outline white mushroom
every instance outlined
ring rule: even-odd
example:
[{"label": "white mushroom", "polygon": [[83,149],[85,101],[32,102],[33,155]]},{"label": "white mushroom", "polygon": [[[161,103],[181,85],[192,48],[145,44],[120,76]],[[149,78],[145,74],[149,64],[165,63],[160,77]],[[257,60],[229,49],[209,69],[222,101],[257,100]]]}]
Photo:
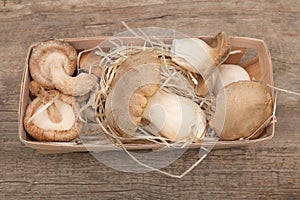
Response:
[{"label": "white mushroom", "polygon": [[[210,45],[200,39],[194,38],[174,39],[172,45],[171,52],[179,57],[173,57],[173,60],[181,66],[192,72],[200,74],[205,78],[211,75],[212,70],[221,63],[225,61],[229,54],[231,47],[230,42],[225,33],[221,32],[215,37],[213,41]],[[192,65],[188,66],[184,60],[188,61]]]},{"label": "white mushroom", "polygon": [[192,141],[196,141],[201,139],[205,136],[206,122],[206,118],[205,113],[201,110],[199,106],[191,100],[174,94],[167,93],[161,90],[159,90],[156,94],[148,99],[148,103],[146,108],[143,113],[143,118],[147,119],[154,128],[167,138],[173,141],[177,141],[185,139],[191,139]]},{"label": "white mushroom", "polygon": [[231,83],[236,82],[243,80],[247,80],[250,81],[250,77],[246,70],[240,66],[239,65],[227,64],[223,64],[218,67],[219,71],[218,71],[219,73],[216,80],[214,88],[214,92],[217,94],[219,90],[220,90],[225,87]]},{"label": "white mushroom", "polygon": [[217,66],[225,61],[229,55],[231,49],[231,45],[230,41],[225,33],[221,32],[216,36],[210,44],[208,44],[202,40],[197,38],[191,38],[177,39],[173,40],[171,51],[175,56],[171,59],[177,63],[183,68],[191,72],[199,74],[198,80],[198,84],[195,89],[197,96],[205,96],[208,92],[208,90],[212,90],[214,86],[216,79],[215,71]]}]

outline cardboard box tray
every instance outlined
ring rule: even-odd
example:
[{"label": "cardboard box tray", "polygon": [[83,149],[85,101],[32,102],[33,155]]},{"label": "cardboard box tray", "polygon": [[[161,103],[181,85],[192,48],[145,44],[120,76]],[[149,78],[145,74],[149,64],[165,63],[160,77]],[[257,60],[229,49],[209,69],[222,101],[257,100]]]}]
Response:
[{"label": "cardboard box tray", "polygon": [[[246,69],[250,76],[256,78],[257,80],[263,77],[262,81],[273,86],[273,76],[271,58],[267,47],[264,41],[252,38],[238,37],[230,37],[232,45],[232,50],[238,50],[241,52],[229,56],[225,63],[235,64],[239,64]],[[42,142],[34,140],[25,130],[23,124],[24,113],[30,100],[29,95],[29,90],[28,86],[31,79],[29,71],[28,63],[31,53],[33,47],[38,44],[33,44],[29,49],[23,73],[20,95],[19,112],[18,119],[19,117],[19,129],[18,129],[20,141],[27,146],[37,150],[42,153],[56,153],[79,152],[83,152],[87,151],[86,147],[82,144],[78,144],[75,142]],[[265,141],[270,140],[274,135],[276,125],[272,124],[266,128],[260,138],[251,140],[231,141],[218,141],[215,145],[215,142],[193,143],[189,148],[199,148],[201,145],[206,146],[210,146],[214,145],[215,149],[243,146]],[[98,45],[108,37],[84,37],[82,38],[68,38],[62,39],[79,51],[92,48]],[[160,147],[160,145],[154,144],[127,144],[125,148],[132,149],[156,149]],[[96,151],[103,151],[112,150],[111,145],[95,145],[91,144]],[[200,37],[198,37],[208,42],[213,38],[211,37]],[[274,90],[270,89],[273,98],[274,100]]]}]

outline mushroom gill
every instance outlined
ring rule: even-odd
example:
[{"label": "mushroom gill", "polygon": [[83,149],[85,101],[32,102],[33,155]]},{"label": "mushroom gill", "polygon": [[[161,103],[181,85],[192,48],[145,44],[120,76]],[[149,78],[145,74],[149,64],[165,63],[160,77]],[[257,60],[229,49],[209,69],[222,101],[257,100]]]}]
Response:
[{"label": "mushroom gill", "polygon": [[76,117],[72,105],[76,103],[72,101],[72,97],[61,93],[55,90],[51,90],[43,93],[43,95],[38,95],[28,106],[26,110],[24,121],[24,126],[26,130],[31,136],[37,140],[44,141],[70,141],[76,138],[78,134],[77,127]]}]

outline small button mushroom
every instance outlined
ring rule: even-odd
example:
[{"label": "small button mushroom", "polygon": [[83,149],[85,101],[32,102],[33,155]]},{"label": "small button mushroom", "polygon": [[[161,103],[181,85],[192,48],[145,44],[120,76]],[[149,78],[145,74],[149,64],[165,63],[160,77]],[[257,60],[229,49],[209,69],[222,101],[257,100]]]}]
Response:
[{"label": "small button mushroom", "polygon": [[55,90],[51,90],[46,92],[42,95],[38,95],[27,107],[25,114],[24,121],[24,128],[31,136],[37,140],[42,141],[70,141],[74,139],[78,136],[78,131],[77,131],[80,126],[79,122],[77,122],[75,114],[73,108],[77,104],[73,101],[71,96],[65,95]]},{"label": "small button mushroom", "polygon": [[67,43],[59,40],[51,40],[44,42],[40,43],[38,46],[34,47],[32,53],[30,57],[29,63],[30,73],[33,79],[37,82],[43,87],[47,89],[52,89],[56,88],[65,94],[76,96],[80,96],[85,94],[89,92],[97,83],[97,78],[93,75],[82,73],[75,77],[70,76],[74,73],[76,68],[77,54],[74,48]]},{"label": "small button mushroom", "polygon": [[272,114],[273,106],[273,102],[270,94],[267,89],[267,87],[257,82],[244,80],[242,81],[234,82],[228,85],[224,88],[224,92],[219,92],[216,99],[216,110],[210,122],[211,127],[217,132],[222,140],[235,140],[248,137],[256,131],[258,131],[257,135],[262,132],[265,127],[264,125],[259,131],[258,129]]}]

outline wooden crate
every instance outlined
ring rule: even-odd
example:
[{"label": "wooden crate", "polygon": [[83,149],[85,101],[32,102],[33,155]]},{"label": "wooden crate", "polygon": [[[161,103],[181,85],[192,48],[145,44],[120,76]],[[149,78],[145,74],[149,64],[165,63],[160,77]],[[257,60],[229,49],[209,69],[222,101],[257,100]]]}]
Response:
[{"label": "wooden crate", "polygon": [[[273,86],[273,76],[271,58],[267,47],[264,41],[252,38],[238,37],[230,37],[232,45],[232,50],[239,50],[241,53],[230,55],[225,63],[238,64],[245,68],[252,78],[260,79],[260,77],[263,77],[262,81]],[[29,72],[28,62],[31,54],[32,48],[38,44],[34,44],[29,49],[23,73],[20,95],[19,112],[18,118],[19,118],[19,140],[27,146],[37,150],[42,153],[56,153],[79,152],[86,152],[87,150],[83,144],[78,144],[75,142],[42,142],[34,140],[26,132],[23,125],[23,120],[26,108],[30,100],[29,95],[29,90],[28,86],[31,79]],[[218,141],[215,145],[215,142],[193,143],[189,148],[199,148],[201,145],[209,147],[214,146],[215,149],[244,146],[269,140],[274,136],[275,129],[275,125],[273,124],[266,128],[260,138],[251,140],[233,141]],[[67,42],[78,51],[95,47],[108,37],[85,37],[83,38],[67,38],[63,40]],[[156,149],[161,147],[161,145],[155,144],[127,144],[125,148],[132,149]],[[88,149],[93,149],[96,151],[106,151],[116,149],[111,147],[111,145],[95,145],[91,144]],[[207,42],[211,41],[213,37],[200,37],[200,38]],[[273,100],[274,100],[274,90],[270,88]],[[251,52],[248,55],[247,52]],[[244,58],[248,56],[248,59]]]}]

